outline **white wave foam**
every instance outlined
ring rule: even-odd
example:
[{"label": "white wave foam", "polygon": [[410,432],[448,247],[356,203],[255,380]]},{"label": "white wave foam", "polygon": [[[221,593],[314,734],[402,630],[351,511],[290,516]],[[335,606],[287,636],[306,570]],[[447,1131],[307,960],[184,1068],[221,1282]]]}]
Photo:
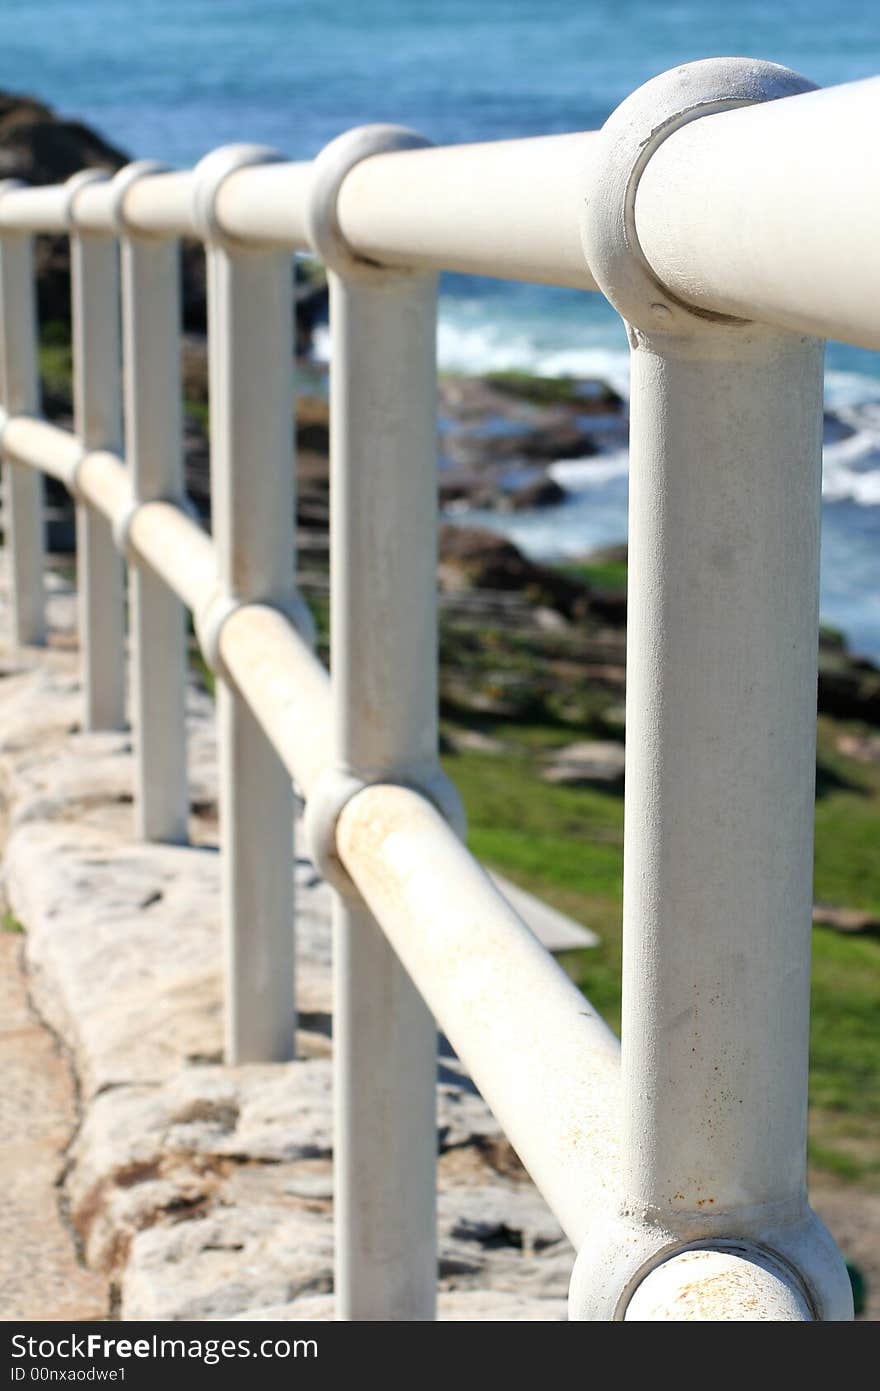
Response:
[{"label": "white wave foam", "polygon": [[845,407],[880,402],[880,378],[867,376],[863,374],[826,369],[824,384],[826,406],[835,411]]},{"label": "white wave foam", "polygon": [[438,332],[438,359],[441,369],[475,375],[493,371],[515,370],[550,377],[596,378],[606,382],[624,397],[629,396],[629,357],[627,351],[595,344],[580,346],[551,346],[540,341],[542,336],[495,321],[465,322],[441,313]]},{"label": "white wave foam", "polygon": [[558,461],[550,465],[548,471],[552,478],[563,487],[573,492],[585,491],[591,488],[627,474],[629,469],[629,458],[627,449],[621,449],[580,459],[574,459]]},{"label": "white wave foam", "polygon": [[822,496],[827,501],[836,501],[849,500],[866,507],[880,506],[880,468],[862,472],[845,467],[834,465],[830,467],[826,465],[823,470]]},{"label": "white wave foam", "polygon": [[[493,317],[480,306],[454,301],[441,302],[437,340],[438,362],[442,370],[478,375],[494,371],[516,370],[548,377],[592,378],[605,381],[624,398],[629,398],[630,378],[629,350],[609,344],[607,331],[584,324],[583,333],[574,331],[571,323],[558,325],[549,319],[513,318],[509,315]],[[877,428],[880,445],[880,378],[859,373],[828,369],[825,374],[825,406],[856,427]],[[330,334],[327,326],[319,323],[313,331],[312,350],[315,359],[323,364],[330,361]]]},{"label": "white wave foam", "polygon": [[[493,371],[518,370],[548,377],[565,376],[602,379],[624,397],[629,395],[629,351],[596,340],[596,332],[584,331],[594,342],[572,343],[572,325],[564,325],[558,333],[548,321],[483,316],[482,307],[453,301],[441,304],[438,331],[438,359],[441,369],[475,375]],[[825,378],[826,406],[857,433],[825,446],[823,453],[823,497],[828,501],[849,500],[865,507],[880,506],[880,380],[859,373],[829,370]],[[590,492],[628,473],[627,450],[614,448],[591,457],[553,463],[549,470],[555,480],[575,494]],[[313,335],[313,355],[320,362],[330,361],[330,336],[327,327],[319,324]]]},{"label": "white wave foam", "polygon": [[[857,435],[835,444],[827,446],[823,454],[823,470],[822,493],[825,501],[849,500],[861,506],[880,506],[880,453],[877,440],[867,435]],[[616,449],[586,458],[560,461],[551,464],[548,471],[556,482],[573,494],[586,494],[602,487],[613,480],[626,476],[629,468],[628,450]]]},{"label": "white wave foam", "polygon": [[316,362],[329,363],[331,356],[331,336],[328,324],[318,324],[313,328],[311,338],[311,353]]}]

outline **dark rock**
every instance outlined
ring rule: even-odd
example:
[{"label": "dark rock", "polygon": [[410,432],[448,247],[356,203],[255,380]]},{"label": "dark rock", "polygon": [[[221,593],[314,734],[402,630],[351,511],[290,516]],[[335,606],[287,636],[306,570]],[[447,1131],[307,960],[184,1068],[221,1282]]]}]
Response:
[{"label": "dark rock", "polygon": [[819,659],[818,704],[819,711],[845,719],[860,719],[875,725],[880,724],[880,670],[867,660],[850,656],[844,652],[820,646]]},{"label": "dark rock", "polygon": [[823,418],[823,441],[826,445],[836,443],[851,437],[856,433],[855,428],[849,423],[843,420],[831,410],[825,410]]},{"label": "dark rock", "polygon": [[[83,168],[99,168],[111,174],[127,163],[127,155],[81,122],[59,118],[49,107],[26,96],[0,92],[0,177],[20,179],[35,186],[62,182]],[[36,238],[35,253],[39,311],[43,321],[70,321],[69,257],[67,237],[46,236]]]},{"label": "dark rock", "polygon": [[568,493],[550,475],[544,475],[516,488],[504,492],[499,499],[499,506],[504,510],[519,511],[559,505],[567,499]]},{"label": "dark rock", "polygon": [[[16,178],[37,186],[57,183],[86,168],[98,168],[112,174],[129,162],[129,156],[84,123],[59,117],[50,107],[25,95],[0,91],[0,178]],[[43,236],[36,238],[35,257],[39,314],[43,322],[70,322],[70,268],[68,242],[65,236]],[[184,241],[182,248],[182,313],[184,326],[191,331],[205,333],[207,320],[205,255],[199,242]],[[321,275],[296,271],[297,351],[305,352],[309,346],[312,328],[322,315],[326,317],[326,284]]]},{"label": "dark rock", "polygon": [[565,421],[558,424],[548,423],[532,432],[519,442],[517,456],[530,460],[538,460],[550,462],[588,457],[596,453],[596,446],[591,436],[573,421]]},{"label": "dark rock", "polygon": [[513,543],[498,534],[482,529],[443,524],[440,528],[439,548],[441,586],[448,591],[478,589],[524,591],[531,601],[554,609],[571,619],[584,618],[590,611],[590,594],[587,585],[550,568],[538,565],[526,558]]},{"label": "dark rock", "polygon": [[207,334],[207,300],[206,259],[203,247],[198,241],[184,239],[181,243],[181,313],[183,326],[187,331],[200,334]]},{"label": "dark rock", "polygon": [[615,627],[625,626],[627,614],[627,593],[623,590],[591,588],[590,595],[590,606],[595,615]]},{"label": "dark rock", "polygon": [[81,122],[61,119],[48,107],[30,98],[0,91],[0,177],[21,179],[33,184],[44,185],[63,181],[83,168],[101,168],[112,174],[127,162],[127,155]]},{"label": "dark rock", "polygon": [[471,508],[492,507],[497,500],[498,490],[477,474],[467,472],[449,471],[441,471],[438,480],[438,494],[441,507],[460,506]]},{"label": "dark rock", "polygon": [[446,460],[460,473],[483,473],[517,464],[532,465],[589,457],[597,453],[597,435],[615,437],[625,430],[625,416],[619,396],[602,384],[561,379],[535,379],[514,373],[480,378],[444,377],[440,384],[441,448]]},{"label": "dark rock", "polygon": [[209,523],[211,510],[210,503],[210,452],[208,440],[201,426],[190,418],[185,416],[183,438],[185,486],[188,495],[202,519]]},{"label": "dark rock", "polygon": [[294,262],[294,292],[296,327],[296,353],[303,357],[310,351],[313,332],[318,325],[327,322],[329,311],[329,290],[323,266],[311,266],[305,270],[301,261]]},{"label": "dark rock", "polygon": [[296,405],[297,444],[299,449],[326,456],[329,452],[329,407],[325,400],[317,396],[303,395],[298,398]]},{"label": "dark rock", "polygon": [[526,428],[463,430],[444,436],[443,445],[445,453],[456,464],[469,468],[518,463],[545,463],[593,456],[598,451],[592,436],[571,419],[549,418],[545,416]]},{"label": "dark rock", "polygon": [[181,369],[183,397],[185,401],[200,403],[208,403],[208,366],[207,339],[202,335],[188,334],[183,337],[181,345]]}]

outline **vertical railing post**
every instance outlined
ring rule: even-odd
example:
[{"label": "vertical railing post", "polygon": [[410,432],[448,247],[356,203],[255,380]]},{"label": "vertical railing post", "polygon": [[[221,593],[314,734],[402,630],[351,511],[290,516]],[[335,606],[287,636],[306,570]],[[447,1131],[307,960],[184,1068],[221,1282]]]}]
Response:
[{"label": "vertical railing post", "polygon": [[[182,456],[180,350],[180,246],[175,239],[155,240],[129,235],[124,216],[124,196],[134,182],[162,167],[146,161],[122,169],[114,178],[117,231],[121,239],[125,436],[125,451],[133,498],[132,508],[157,499],[180,501],[184,495]],[[184,607],[159,578],[139,564],[130,565],[130,619],[132,654],[131,701],[135,751],[135,812],[137,836],[148,841],[185,843],[188,835],[188,794],[186,752],[186,624]],[[126,536],[116,537],[125,548]]]},{"label": "vertical railing post", "polygon": [[436,1032],[431,1016],[383,933],[340,868],[331,870],[335,814],[363,782],[401,780],[442,795],[437,769],[436,487],[436,276],[373,269],[352,257],[335,225],[336,198],[350,167],[374,152],[426,143],[408,132],[374,126],[344,136],[324,150],[317,161],[311,211],[312,244],[330,269],[331,369],[331,652],[335,770],[309,802],[308,814],[316,858],[339,890],[334,903],[334,980],[336,1312],[341,1319],[431,1319],[435,1310]]},{"label": "vertical railing post", "polygon": [[[101,448],[120,452],[122,440],[121,361],[118,249],[113,236],[81,235],[76,231],[75,208],[76,191],[86,183],[107,177],[97,171],[88,171],[69,180],[70,194],[68,218],[70,229],[74,412],[74,428],[84,451]],[[85,730],[118,729],[125,725],[125,569],[107,520],[83,502],[76,501],[77,569],[80,647],[84,702],[83,725]]]},{"label": "vertical railing post", "polygon": [[[823,344],[813,338],[694,313],[668,296],[632,250],[638,245],[636,183],[653,146],[681,121],[727,105],[785,95],[803,81],[771,65],[725,60],[681,69],[647,85],[619,109],[606,129],[607,161],[594,176],[601,194],[587,214],[586,250],[593,273],[627,321],[632,346],[622,1055],[623,1143],[620,1206],[609,1243],[589,1243],[574,1277],[577,1317],[622,1317],[631,1290],[659,1256],[693,1244],[740,1243],[739,1255],[776,1256],[794,1293],[785,1317],[838,1317],[848,1298],[839,1257],[807,1204],[805,1163],[817,658]],[[724,1317],[723,1281],[718,1287],[718,1317]]]},{"label": "vertical railing post", "polygon": [[223,179],[243,166],[277,158],[270,150],[237,145],[216,151],[197,167],[196,208],[208,255],[209,353],[212,526],[221,572],[221,592],[199,627],[204,651],[218,671],[217,695],[226,987],[226,1057],[229,1062],[285,1060],[294,1055],[293,795],[290,777],[249,708],[224,673],[217,654],[220,626],[239,603],[264,602],[288,610],[301,624],[302,614],[294,599],[294,533],[292,266],[289,254],[275,250],[247,249],[226,244],[214,218],[214,198]]},{"label": "vertical railing post", "polygon": [[[43,479],[39,471],[4,460],[4,519],[5,543],[8,554],[12,639],[18,645],[41,645],[46,638],[45,620]],[[32,239],[29,235],[5,233],[0,240],[0,387],[6,414],[38,415],[40,408],[40,394],[37,347],[37,322]],[[16,185],[12,180],[0,183],[0,197],[5,189]]]}]

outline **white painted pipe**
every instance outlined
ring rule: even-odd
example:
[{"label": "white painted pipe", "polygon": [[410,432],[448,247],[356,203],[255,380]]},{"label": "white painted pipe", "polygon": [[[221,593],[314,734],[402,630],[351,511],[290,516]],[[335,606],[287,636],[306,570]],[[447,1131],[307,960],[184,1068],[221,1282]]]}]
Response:
[{"label": "white painted pipe", "polygon": [[[870,141],[880,78],[703,117],[672,133],[651,159],[637,191],[638,242],[662,284],[685,301],[715,312],[765,321],[799,331],[880,347],[880,330],[870,307],[876,297],[874,247],[879,230],[873,206],[853,207],[852,194],[872,156]],[[450,270],[592,288],[596,283],[578,247],[579,203],[593,191],[595,132],[376,154],[352,171],[339,198],[339,226],[357,256],[386,265]],[[283,163],[234,171],[217,198],[218,226],[229,239],[251,244],[303,247],[311,165]],[[132,232],[153,236],[191,235],[196,231],[191,202],[193,174],[182,170],[145,178],[128,190],[123,211]],[[64,231],[68,189],[60,185],[8,190],[0,207],[0,228],[22,231]],[[75,224],[83,231],[111,231],[112,213],[107,187],[96,184],[79,192]],[[835,215],[843,205],[851,209],[845,220]]]},{"label": "white painted pipe", "polygon": [[[104,449],[117,452],[122,446],[122,387],[120,367],[118,246],[112,237],[82,237],[74,234],[70,239],[71,261],[74,426],[83,450]],[[125,663],[125,571],[106,519],[81,500],[76,501],[76,514],[80,657],[83,675],[84,729],[123,729],[126,720]]]},{"label": "white painted pipe", "polygon": [[218,583],[216,553],[211,539],[199,524],[178,504],[170,501],[158,500],[141,504],[131,518],[128,534],[130,548],[134,556],[146,565],[196,615],[204,610],[216,591]]},{"label": "white painted pipe", "polygon": [[395,151],[371,156],[351,171],[341,188],[338,206],[339,230],[357,256],[382,265],[453,271],[595,289],[580,243],[580,205],[589,182],[593,133],[580,133],[491,143]]},{"label": "white painted pipe", "polygon": [[[596,285],[584,262],[579,236],[579,206],[589,174],[593,132],[376,154],[352,171],[340,196],[339,215],[343,235],[359,257],[393,267],[440,269],[594,289]],[[253,246],[307,248],[307,206],[313,174],[310,163],[279,163],[236,169],[225,178],[215,198],[217,228],[227,240]],[[178,171],[141,178],[126,192],[123,208],[126,225],[134,235],[163,237],[196,234],[191,198],[195,180],[191,171]],[[9,191],[0,210],[0,225],[52,230],[55,204],[60,204],[62,185],[46,189]],[[106,232],[112,229],[113,212],[109,195],[99,184],[83,189],[77,198],[76,225],[83,231]],[[443,216],[437,217],[438,199],[442,200]]]},{"label": "white painted pipe", "polygon": [[650,159],[638,185],[635,214],[639,245],[661,283],[682,300],[710,311],[776,324],[798,332],[837,338],[869,348],[880,349],[880,257],[880,207],[866,172],[875,165],[877,116],[880,105],[880,77],[703,117],[670,134]]},{"label": "white painted pipe", "polygon": [[123,221],[131,233],[139,238],[152,237],[178,238],[198,236],[193,211],[193,197],[194,177],[192,171],[170,171],[146,175],[132,183],[123,196],[121,210]]},{"label": "white painted pipe", "polygon": [[608,119],[596,157],[597,189],[584,208],[584,248],[603,290],[626,321],[631,347],[629,556],[622,1056],[622,1153],[617,1204],[578,1256],[569,1295],[573,1318],[622,1319],[636,1284],[659,1258],[686,1244],[741,1241],[748,1250],[766,1246],[792,1267],[822,1317],[844,1317],[849,1300],[842,1264],[807,1202],[805,1173],[822,437],[822,341],[752,324],[722,322],[687,309],[657,283],[637,245],[637,185],[678,130],[748,101],[795,107],[809,83],[787,69],[746,59],[718,59],[683,66],[641,87]]},{"label": "white painted pipe", "polygon": [[8,189],[0,200],[0,230],[23,233],[65,233],[68,229],[67,219],[70,190],[64,183],[35,187],[24,186]]},{"label": "white painted pipe", "polygon": [[[407,972],[441,1022],[447,1036],[577,1250],[614,1202],[619,1161],[618,1130],[619,1044],[610,1029],[520,919],[432,805],[410,789],[379,785],[366,788],[348,803],[339,820],[337,841],[341,858]],[[373,1088],[383,1084],[374,1074]]]},{"label": "white painted pipe", "polygon": [[[579,238],[579,205],[589,172],[592,132],[377,154],[350,174],[339,202],[340,227],[358,256],[390,266],[448,270],[594,289],[596,285],[585,264]],[[214,205],[218,230],[229,240],[253,246],[307,248],[307,207],[312,178],[312,164],[291,162],[240,168],[225,177]],[[197,232],[192,211],[193,173],[181,170],[140,179],[124,195],[124,218],[129,231],[141,236],[182,236]],[[13,190],[4,200],[0,225],[42,226],[60,200],[59,189]],[[76,224],[82,231],[110,231],[113,214],[108,194],[97,184],[77,196]],[[442,199],[443,217],[437,217],[438,198]]]},{"label": "white painted pipe", "polygon": [[[366,780],[434,767],[437,755],[435,278],[402,274],[373,282],[330,275],[333,370],[331,380],[331,655],[335,762]],[[433,1319],[436,1296],[436,1129],[435,1106],[436,1032],[432,1017],[380,926],[362,900],[337,896],[334,906],[334,991],[336,1283],[337,1317],[348,1319]]]},{"label": "white painted pipe", "polygon": [[221,661],[303,795],[307,797],[331,759],[330,679],[324,666],[287,617],[267,605],[247,604],[232,613],[223,624],[219,642]]},{"label": "white painted pipe", "polygon": [[69,215],[69,226],[80,235],[113,235],[118,232],[117,208],[118,204],[118,186],[110,179],[95,179],[81,185],[77,190],[75,198],[70,200]]},{"label": "white painted pipe", "polygon": [[[215,243],[209,247],[208,287],[209,291],[212,524],[223,594],[232,601],[288,602],[293,589],[293,458],[292,279],[288,253],[243,251]],[[220,798],[226,986],[226,1056],[229,1063],[281,1060],[293,1057],[295,1038],[293,884],[293,803],[291,778],[242,696],[220,667],[217,695],[221,767]]]},{"label": "white painted pipe", "polygon": [[687,336],[640,334],[632,356],[623,1005],[624,1191],[626,1205],[678,1225],[728,1222],[762,1210],[767,1217],[805,1203],[805,1143],[818,615],[818,559],[822,422],[822,344],[793,334],[718,326]]},{"label": "white painted pipe", "polygon": [[25,415],[8,417],[3,425],[2,442],[4,455],[17,463],[48,474],[73,490],[78,465],[82,456],[82,447],[75,435],[40,419]]},{"label": "white painted pipe", "polygon": [[72,218],[73,225],[82,233],[108,234],[118,229],[120,217],[128,233],[138,238],[167,238],[194,237],[198,235],[193,214],[193,195],[194,177],[192,171],[164,171],[141,175],[128,186],[120,201],[117,187],[109,183],[94,183],[78,192]]},{"label": "white painted pipe", "polygon": [[129,475],[125,463],[117,454],[103,450],[94,450],[82,457],[76,472],[76,483],[81,494],[113,524],[119,524],[133,507]]},{"label": "white painted pipe", "polygon": [[291,249],[307,249],[309,244],[306,227],[306,207],[312,179],[312,164],[308,162],[295,163],[279,162],[243,168],[236,171],[223,181],[218,191],[215,207],[218,223],[226,237],[233,241],[265,246],[285,246]]},{"label": "white painted pipe", "polygon": [[[151,241],[126,237],[122,242],[126,437],[126,456],[134,502],[180,499],[183,493],[180,357],[179,348],[180,322],[179,248],[176,241]],[[189,811],[186,753],[186,614],[177,596],[151,571],[135,564],[130,570],[132,655],[132,716],[134,729],[136,782],[135,811],[138,836],[149,841],[186,843]]]},{"label": "white painted pipe", "polygon": [[[5,542],[9,557],[10,600],[13,641],[19,645],[40,645],[46,638],[44,581],[44,527],[43,504],[44,483],[41,474],[15,462],[7,455],[4,470],[4,514]],[[32,239],[22,235],[5,235],[0,238],[0,390],[6,415],[39,415],[40,395],[38,370],[36,310]],[[0,200],[1,210],[10,194],[6,192]]]}]

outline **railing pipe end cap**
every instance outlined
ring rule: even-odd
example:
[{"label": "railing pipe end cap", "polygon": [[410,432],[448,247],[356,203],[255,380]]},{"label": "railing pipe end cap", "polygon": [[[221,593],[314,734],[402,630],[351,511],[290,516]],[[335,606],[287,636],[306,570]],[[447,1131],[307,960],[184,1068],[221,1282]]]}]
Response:
[{"label": "railing pipe end cap", "polygon": [[771,1256],[759,1251],[703,1248],[684,1251],[672,1256],[648,1273],[635,1290],[623,1316],[627,1321],[815,1321],[815,1313],[799,1282]]},{"label": "railing pipe end cap", "polygon": [[[844,1263],[830,1233],[802,1197],[772,1207],[760,1206],[711,1218],[685,1213],[665,1216],[623,1209],[609,1214],[587,1237],[577,1254],[569,1290],[569,1318],[573,1321],[621,1321],[650,1318],[688,1319],[731,1318],[843,1321],[853,1318],[851,1287]],[[733,1312],[707,1314],[703,1293],[714,1305],[715,1297],[699,1288],[705,1276],[711,1281],[722,1269],[728,1271],[723,1280]],[[751,1287],[755,1302],[750,1313],[737,1312],[736,1288]],[[702,1258],[707,1251],[717,1258],[714,1264]],[[665,1302],[674,1310],[664,1313],[657,1312]],[[654,1278],[657,1271],[669,1266],[665,1276]],[[639,1290],[650,1281],[650,1287],[640,1299]],[[699,1252],[701,1260],[683,1261]],[[778,1312],[760,1312],[765,1306]]]}]

